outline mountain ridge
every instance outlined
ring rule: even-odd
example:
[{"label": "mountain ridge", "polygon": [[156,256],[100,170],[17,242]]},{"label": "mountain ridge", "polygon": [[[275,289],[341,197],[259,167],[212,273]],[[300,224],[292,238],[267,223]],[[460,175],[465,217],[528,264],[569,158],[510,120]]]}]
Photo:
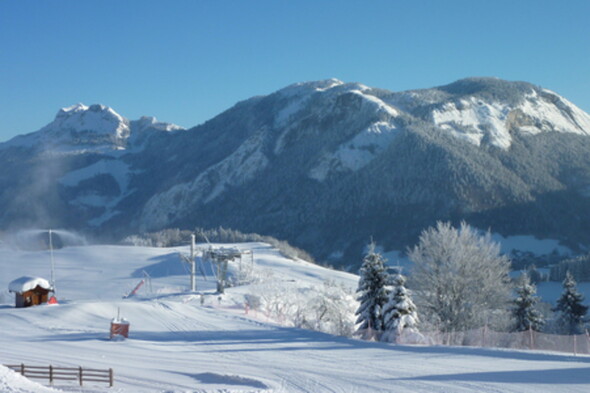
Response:
[{"label": "mountain ridge", "polygon": [[174,124],[160,122],[154,117],[144,116],[137,120],[130,120],[122,116],[112,108],[101,104],[94,104],[89,106],[80,103],[60,109],[57,113],[54,120],[37,131],[15,137],[4,143],[0,143],[0,147],[17,147],[34,148],[47,151],[57,151],[66,152],[65,146],[71,147],[74,154],[80,149],[109,150],[124,150],[130,140],[142,139],[142,135],[146,130],[157,131],[172,131],[183,130],[183,128]]},{"label": "mountain ridge", "polygon": [[[30,180],[41,162],[59,167],[45,177],[45,187],[25,198],[45,212],[47,224],[59,224],[96,233],[110,233],[115,237],[139,231],[152,231],[172,226],[185,228],[221,226],[283,238],[323,260],[336,252],[350,263],[371,236],[390,248],[402,249],[414,241],[422,229],[438,220],[459,221],[465,219],[482,228],[491,227],[503,234],[529,234],[548,236],[576,245],[588,243],[583,238],[590,235],[590,158],[590,116],[557,94],[526,82],[510,82],[495,78],[467,78],[443,86],[398,93],[334,79],[293,84],[268,95],[245,99],[207,122],[179,133],[180,128],[148,118],[118,122],[129,126],[129,132],[110,123],[111,139],[99,149],[76,149],[77,153],[56,159],[43,158],[33,150],[21,151],[10,141],[0,145],[0,162],[21,161]],[[0,215],[0,227],[20,225],[9,194],[27,192],[18,181],[0,178],[0,184],[12,185],[0,195],[0,202],[8,200],[8,211]],[[74,107],[79,113],[84,108],[110,112],[108,107]],[[39,201],[50,194],[51,203]]]}]

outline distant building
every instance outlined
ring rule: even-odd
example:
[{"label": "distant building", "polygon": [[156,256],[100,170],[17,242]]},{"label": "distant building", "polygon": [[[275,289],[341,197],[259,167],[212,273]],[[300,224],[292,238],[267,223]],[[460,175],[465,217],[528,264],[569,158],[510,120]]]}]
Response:
[{"label": "distant building", "polygon": [[15,293],[15,307],[19,308],[32,306],[47,303],[49,292],[52,292],[52,288],[50,283],[46,279],[35,277],[24,276],[12,281],[9,285],[9,291]]}]

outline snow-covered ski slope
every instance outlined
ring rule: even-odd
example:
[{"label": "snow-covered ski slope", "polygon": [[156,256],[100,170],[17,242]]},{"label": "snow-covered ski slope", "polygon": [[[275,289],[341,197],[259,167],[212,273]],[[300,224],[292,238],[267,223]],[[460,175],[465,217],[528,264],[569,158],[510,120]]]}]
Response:
[{"label": "snow-covered ski slope", "polygon": [[[47,251],[29,252],[0,249],[0,287],[3,303],[0,307],[0,362],[4,364],[23,363],[33,365],[85,366],[91,368],[114,368],[116,385],[111,389],[99,383],[80,388],[73,383],[56,383],[55,389],[86,392],[313,392],[587,392],[590,388],[590,357],[543,353],[472,348],[399,346],[355,340],[267,323],[252,310],[246,316],[242,306],[243,296],[257,287],[231,287],[220,299],[214,292],[215,283],[211,277],[198,279],[198,294],[187,293],[188,277],[179,261],[178,252],[188,252],[188,248],[165,249],[113,246],[81,246],[57,250],[54,254],[59,305],[14,309],[6,289],[10,281],[24,275],[50,277],[50,255]],[[356,276],[329,270],[301,261],[288,260],[263,243],[239,244],[240,248],[254,250],[254,263],[259,272],[273,271],[272,277],[280,284],[302,287],[319,286],[327,278],[356,288]],[[48,391],[0,367],[0,391],[25,393]],[[118,308],[131,325],[129,340],[109,341],[109,325]],[[123,300],[122,296],[132,290],[146,270],[152,276],[151,291],[146,283],[135,297]]]}]

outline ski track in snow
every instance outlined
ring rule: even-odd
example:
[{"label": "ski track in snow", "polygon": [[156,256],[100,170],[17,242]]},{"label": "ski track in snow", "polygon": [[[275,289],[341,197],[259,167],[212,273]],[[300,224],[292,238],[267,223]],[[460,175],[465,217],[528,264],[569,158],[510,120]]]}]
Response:
[{"label": "ski track in snow", "polygon": [[[460,347],[398,346],[350,339],[267,323],[263,315],[253,312],[246,316],[240,307],[248,287],[229,288],[220,301],[215,293],[212,277],[198,279],[199,295],[172,290],[188,286],[188,277],[166,275],[164,270],[152,282],[154,293],[124,300],[120,297],[139,280],[133,273],[144,267],[157,265],[165,270],[174,263],[178,252],[187,252],[187,248],[161,249],[103,246],[68,247],[55,252],[58,298],[66,294],[68,300],[57,306],[42,306],[17,310],[10,304],[0,305],[0,361],[5,364],[80,366],[95,368],[113,368],[115,372],[115,388],[93,383],[81,388],[74,383],[55,383],[58,389],[77,392],[206,393],[302,392],[306,393],[423,392],[481,392],[536,393],[540,391],[561,392],[586,392],[590,383],[590,357],[556,354]],[[300,261],[288,261],[269,247],[259,243],[238,246],[255,250],[255,265],[262,269],[272,269],[275,279],[299,286],[321,285],[322,279],[331,279],[349,286],[356,285],[356,276],[326,269]],[[21,275],[48,272],[48,252],[25,252],[1,249],[0,286],[6,287],[10,280]],[[130,321],[130,339],[119,341],[108,340],[108,325],[120,307],[121,316]],[[23,385],[19,390],[4,390],[9,393],[30,393],[37,390]],[[200,293],[204,296],[204,305],[200,304]]]}]

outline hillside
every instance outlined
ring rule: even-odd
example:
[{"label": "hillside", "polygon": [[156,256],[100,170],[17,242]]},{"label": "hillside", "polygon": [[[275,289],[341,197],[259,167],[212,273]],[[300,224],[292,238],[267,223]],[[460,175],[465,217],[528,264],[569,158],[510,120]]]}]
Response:
[{"label": "hillside", "polygon": [[361,250],[371,236],[388,250],[402,250],[415,242],[420,231],[439,220],[468,221],[471,225],[505,235],[525,235],[555,239],[577,251],[590,244],[590,116],[556,93],[525,82],[510,82],[492,78],[470,78],[430,89],[394,92],[333,79],[292,85],[268,95],[245,100],[203,124],[188,130],[147,118],[132,122],[104,105],[77,105],[60,111],[54,122],[38,131],[0,144],[0,163],[7,169],[0,177],[0,202],[6,207],[0,215],[0,228],[67,227],[112,240],[136,232],[168,228],[223,227],[274,236],[311,252],[317,259],[339,264],[358,264]]},{"label": "hillside", "polygon": [[[243,306],[244,294],[261,289],[254,286],[240,286],[228,289],[221,299],[213,292],[214,282],[200,275],[197,294],[187,293],[188,279],[179,261],[178,252],[188,252],[187,248],[164,249],[112,246],[77,246],[55,251],[56,281],[61,305],[14,309],[11,297],[5,294],[0,310],[0,324],[4,332],[0,336],[1,362],[100,368],[114,368],[116,385],[111,389],[98,383],[79,388],[75,383],[61,382],[54,387],[60,391],[103,392],[198,392],[202,393],[275,392],[423,392],[442,391],[465,392],[586,392],[589,381],[587,357],[542,353],[462,347],[399,346],[354,340],[305,330],[278,326],[252,310],[246,315]],[[259,272],[272,271],[284,294],[298,287],[302,296],[328,279],[354,287],[358,277],[346,273],[332,271],[304,262],[285,259],[265,244],[252,243],[231,245],[254,251],[254,264]],[[48,275],[50,255],[47,251],[18,251],[1,247],[0,286],[6,289],[8,281],[21,275]],[[45,391],[0,367],[0,385],[3,391],[25,393]],[[131,323],[129,340],[109,341],[108,336],[109,322],[118,312]],[[135,286],[143,270],[152,272],[151,292],[146,284],[135,297],[123,300],[122,296]],[[239,268],[238,264],[232,264],[231,269]]]}]

